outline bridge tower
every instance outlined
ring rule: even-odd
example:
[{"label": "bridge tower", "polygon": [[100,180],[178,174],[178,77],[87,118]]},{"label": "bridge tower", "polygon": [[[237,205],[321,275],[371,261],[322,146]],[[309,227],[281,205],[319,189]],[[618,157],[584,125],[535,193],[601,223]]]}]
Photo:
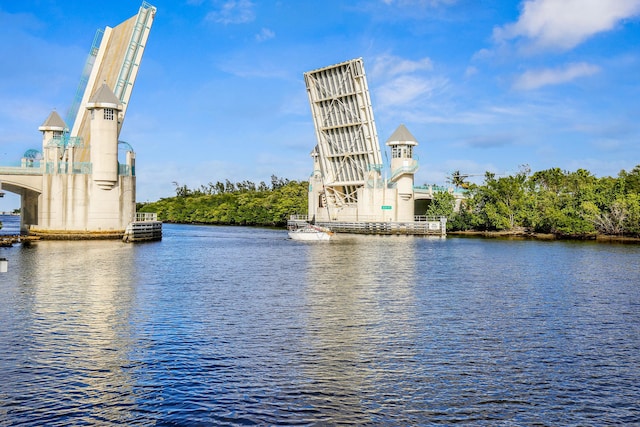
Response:
[{"label": "bridge tower", "polygon": [[[44,157],[42,191],[38,201],[39,213],[37,221],[30,224],[29,233],[49,237],[53,235],[71,237],[120,237],[135,215],[135,197],[134,152],[128,152],[126,159],[121,165],[118,161],[118,123],[121,119],[122,105],[105,82],[91,97],[85,107],[90,120],[91,147],[83,147],[79,138],[70,138],[62,133],[65,124],[54,111],[39,129],[43,134]],[[90,162],[79,161],[79,154],[88,152]]]},{"label": "bridge tower", "polygon": [[[84,68],[72,107],[67,115],[68,124],[54,110],[39,128],[42,133],[42,158],[25,158],[21,167],[0,167],[0,180],[3,189],[21,195],[21,232],[52,238],[114,238],[123,236],[130,223],[136,220],[136,202],[135,154],[130,145],[118,139],[155,15],[156,8],[144,1],[137,14],[113,28],[108,27],[97,33]],[[119,147],[125,147],[126,155],[119,159]]]},{"label": "bridge tower", "polygon": [[93,181],[97,183],[98,187],[104,190],[111,190],[117,182],[118,172],[118,126],[122,105],[105,82],[88,102],[87,109],[90,113],[90,131],[93,141],[90,154]]},{"label": "bridge tower", "polygon": [[51,157],[45,159],[45,162],[50,161],[50,162],[54,161],[55,155],[49,148],[49,143],[57,141],[61,141],[64,132],[66,128],[66,124],[57,112],[58,111],[53,110],[42,125],[37,129],[42,132],[42,150],[43,156],[48,155]]},{"label": "bridge tower", "polygon": [[415,138],[402,123],[387,140],[385,144],[391,148],[391,182],[396,182],[397,194],[397,198],[396,202],[397,210],[397,221],[414,221],[414,175],[418,167],[418,163],[413,157],[413,147],[417,146],[418,144]]}]

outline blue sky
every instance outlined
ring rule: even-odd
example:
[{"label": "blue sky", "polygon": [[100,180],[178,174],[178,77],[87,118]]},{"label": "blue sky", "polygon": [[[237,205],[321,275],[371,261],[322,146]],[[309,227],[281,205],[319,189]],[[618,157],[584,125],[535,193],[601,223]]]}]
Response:
[{"label": "blue sky", "polygon": [[[364,60],[381,147],[398,125],[404,123],[420,143],[416,150],[420,163],[415,183],[442,184],[454,169],[471,174],[514,173],[525,163],[534,171],[555,167],[571,171],[583,167],[598,176],[616,176],[621,169],[629,170],[640,163],[640,0],[373,0],[367,1],[307,0],[158,0],[149,2],[158,9],[120,137],[137,151],[138,201],[151,201],[175,195],[173,181],[193,188],[220,180],[270,182],[271,175],[304,181],[312,171],[310,153],[316,141],[303,78],[303,72],[360,57]],[[92,2],[72,0],[0,0],[0,148],[0,165],[16,163],[27,149],[41,147],[41,135],[37,129],[54,108],[64,116],[71,103],[96,29],[115,25],[136,14],[141,1]],[[9,194],[0,201],[0,211],[19,206],[18,198]]]}]

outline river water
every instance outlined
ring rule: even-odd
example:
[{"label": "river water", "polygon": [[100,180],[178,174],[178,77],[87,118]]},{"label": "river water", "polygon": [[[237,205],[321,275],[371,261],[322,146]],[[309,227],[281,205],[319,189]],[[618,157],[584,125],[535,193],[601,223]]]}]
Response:
[{"label": "river water", "polygon": [[573,242],[550,242],[489,239],[361,236],[337,235],[335,241],[309,243],[290,241],[283,230],[165,224],[162,242],[129,245],[118,241],[40,242],[0,249],[0,257],[8,260],[8,271],[0,274],[0,426],[126,425],[131,426],[287,425],[488,425],[589,426],[640,424],[640,246]]}]

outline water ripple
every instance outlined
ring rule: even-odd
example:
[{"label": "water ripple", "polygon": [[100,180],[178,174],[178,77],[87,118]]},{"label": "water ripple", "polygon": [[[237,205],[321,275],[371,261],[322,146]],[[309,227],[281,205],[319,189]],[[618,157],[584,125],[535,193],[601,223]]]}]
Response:
[{"label": "water ripple", "polygon": [[132,426],[275,425],[587,425],[640,424],[638,367],[640,363],[640,253],[638,247],[626,246],[462,239],[431,239],[342,235],[325,245],[305,245],[287,240],[283,231],[242,228],[165,225],[164,241],[146,245],[125,245],[118,242],[40,242],[30,248],[15,247],[4,253],[11,263],[0,287],[0,344],[4,350],[0,357],[0,426],[128,425]]}]

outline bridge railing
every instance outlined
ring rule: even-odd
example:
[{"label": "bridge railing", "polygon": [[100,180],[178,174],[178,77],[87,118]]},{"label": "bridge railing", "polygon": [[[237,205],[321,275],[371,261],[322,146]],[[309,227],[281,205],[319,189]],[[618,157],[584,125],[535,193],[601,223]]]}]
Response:
[{"label": "bridge railing", "polygon": [[123,164],[119,164],[118,167],[118,175],[123,176],[134,176],[135,174],[135,167],[129,165]]},{"label": "bridge railing", "polygon": [[427,222],[442,221],[442,217],[443,219],[445,217],[426,216],[422,215],[415,215],[414,217],[414,221],[419,222]]},{"label": "bridge railing", "polygon": [[21,175],[35,175],[42,174],[42,165],[38,162],[34,162],[34,165],[25,166],[21,165],[11,166],[0,166],[0,174]]},{"label": "bridge railing", "polygon": [[425,193],[425,192],[430,193],[448,192],[457,195],[464,195],[468,193],[468,190],[461,188],[443,186],[435,185],[424,185],[420,186],[414,186],[414,191]]},{"label": "bridge railing", "polygon": [[89,162],[60,162],[56,163],[52,162],[46,162],[45,174],[91,174],[92,170],[92,164]]},{"label": "bridge railing", "polygon": [[156,221],[157,221],[157,213],[137,212],[136,215],[135,222]]},{"label": "bridge railing", "polygon": [[[92,174],[92,166],[91,162],[48,162],[32,161],[34,162],[23,163],[20,165],[0,166],[0,174],[22,175],[45,174]],[[122,176],[135,176],[135,167],[124,164],[118,164],[118,174]]]}]

